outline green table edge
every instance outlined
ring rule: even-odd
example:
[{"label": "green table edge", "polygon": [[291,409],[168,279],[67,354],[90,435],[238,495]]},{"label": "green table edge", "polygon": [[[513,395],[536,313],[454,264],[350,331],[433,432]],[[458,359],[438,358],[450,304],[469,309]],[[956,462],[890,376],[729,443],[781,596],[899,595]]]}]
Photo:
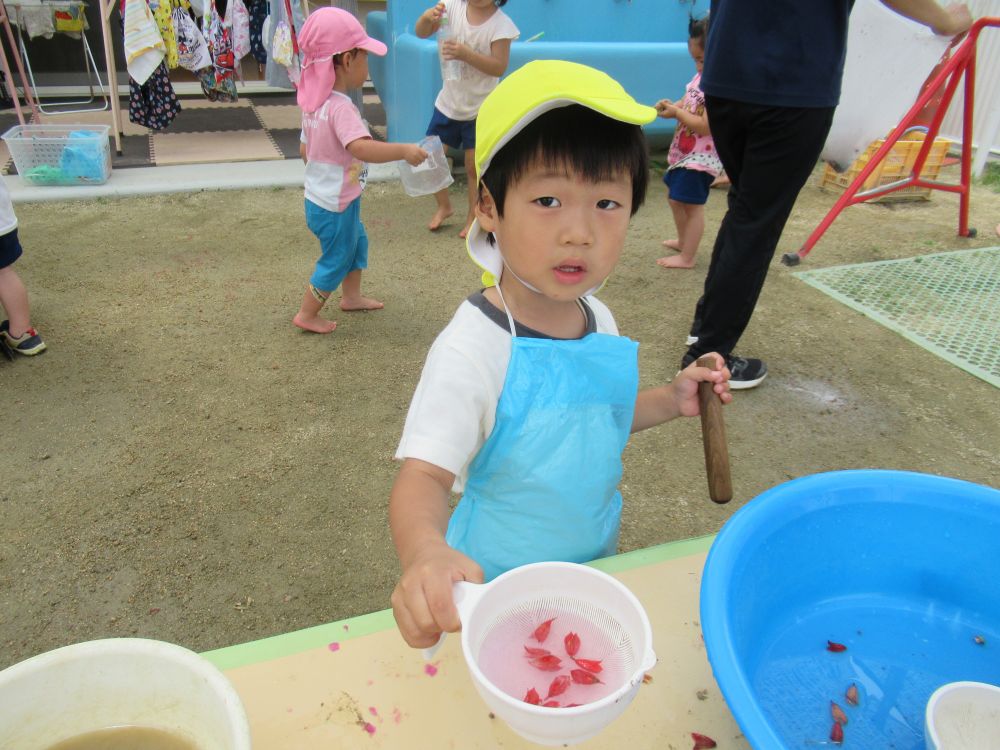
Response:
[{"label": "green table edge", "polygon": [[[201,654],[220,670],[228,670],[284,657],[301,652],[344,642],[395,627],[395,623],[391,609],[379,611],[253,641],[208,651]],[[716,535],[709,535],[662,544],[637,550],[594,561],[590,565],[604,572],[612,574],[708,551]]]}]

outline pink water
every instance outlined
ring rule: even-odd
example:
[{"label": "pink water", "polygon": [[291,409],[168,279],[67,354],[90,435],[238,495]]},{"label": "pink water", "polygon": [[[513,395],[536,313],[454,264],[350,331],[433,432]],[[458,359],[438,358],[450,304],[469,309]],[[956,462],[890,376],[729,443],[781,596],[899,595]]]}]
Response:
[{"label": "pink water", "polygon": [[[564,638],[571,631],[580,637],[580,646],[575,658],[601,661],[602,670],[595,675],[602,681],[594,684],[578,684],[572,681],[565,692],[552,698],[562,707],[574,704],[582,705],[596,701],[616,691],[631,677],[635,663],[629,643],[619,644],[613,633],[622,629],[611,620],[605,628],[578,613],[551,608],[528,616],[523,613],[497,623],[485,637],[479,652],[478,665],[483,674],[498,688],[517,700],[523,700],[530,688],[535,688],[542,702],[546,700],[551,683],[561,675],[570,675],[570,671],[581,669],[566,652]],[[562,661],[560,667],[553,671],[543,671],[530,663],[531,658],[524,646],[545,649]],[[548,635],[541,644],[533,636],[535,629],[546,620],[555,617]]]}]

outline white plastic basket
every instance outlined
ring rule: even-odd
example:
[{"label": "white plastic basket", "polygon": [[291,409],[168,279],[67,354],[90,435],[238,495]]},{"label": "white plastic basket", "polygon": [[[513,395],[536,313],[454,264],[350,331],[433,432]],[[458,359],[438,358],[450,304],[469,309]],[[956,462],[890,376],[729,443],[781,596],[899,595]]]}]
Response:
[{"label": "white plastic basket", "polygon": [[109,137],[110,127],[106,125],[54,124],[16,125],[0,136],[6,143],[13,159],[18,173],[24,181],[33,185],[93,185],[102,184],[108,180],[111,170],[111,159]]}]

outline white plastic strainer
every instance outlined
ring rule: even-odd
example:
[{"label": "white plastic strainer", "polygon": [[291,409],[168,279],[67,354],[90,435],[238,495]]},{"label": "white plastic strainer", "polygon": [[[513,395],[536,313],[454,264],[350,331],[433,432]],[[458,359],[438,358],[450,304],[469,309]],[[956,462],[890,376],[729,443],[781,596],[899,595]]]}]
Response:
[{"label": "white plastic strainer", "polygon": [[[520,735],[542,745],[566,745],[581,742],[597,734],[624,711],[642,683],[644,673],[655,665],[651,628],[645,612],[636,597],[615,578],[588,566],[559,562],[543,562],[518,567],[483,585],[460,583],[455,585],[455,599],[462,623],[462,648],[474,685],[490,709]],[[522,686],[514,695],[509,685],[502,689],[503,672],[521,669],[530,656],[522,646],[545,648],[563,660],[559,670],[532,670],[540,698],[544,701],[550,681],[579,667],[565,651],[564,639],[568,626],[582,642],[576,657],[598,660],[602,662],[600,693],[603,697],[572,707],[545,707],[524,702]],[[533,634],[538,626],[554,617],[550,635],[545,642],[534,641]]]}]

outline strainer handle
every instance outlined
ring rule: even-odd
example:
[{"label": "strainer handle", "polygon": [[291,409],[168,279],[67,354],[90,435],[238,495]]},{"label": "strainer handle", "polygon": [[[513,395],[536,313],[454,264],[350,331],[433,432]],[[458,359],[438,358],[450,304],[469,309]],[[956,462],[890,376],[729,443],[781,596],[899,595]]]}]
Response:
[{"label": "strainer handle", "polygon": [[[713,389],[713,384],[709,382],[699,382],[698,391],[704,451],[709,492],[711,500],[720,504],[730,501],[733,496],[725,426],[722,411],[722,403]],[[706,355],[698,359],[697,366],[715,369],[716,361],[714,357]]]},{"label": "strainer handle", "polygon": [[[461,622],[465,623],[480,598],[488,587],[488,584],[475,584],[464,581],[458,581],[453,584],[453,600],[458,611]],[[442,632],[438,640],[434,645],[423,650],[423,656],[426,661],[432,660],[444,642],[447,633]]]}]

